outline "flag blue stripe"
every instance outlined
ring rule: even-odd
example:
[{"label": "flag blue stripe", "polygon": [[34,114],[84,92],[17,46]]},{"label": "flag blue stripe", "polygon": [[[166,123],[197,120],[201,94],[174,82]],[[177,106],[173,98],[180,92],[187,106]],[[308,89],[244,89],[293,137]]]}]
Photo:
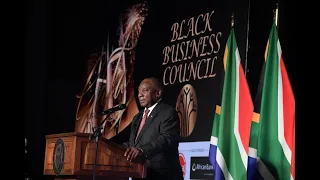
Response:
[{"label": "flag blue stripe", "polygon": [[210,162],[213,166],[214,172],[214,180],[225,180],[224,175],[221,168],[218,164],[216,160],[216,158],[217,146],[215,145],[210,144],[209,158]]},{"label": "flag blue stripe", "polygon": [[257,169],[257,159],[253,157],[249,156],[248,157],[248,163],[247,176],[247,180],[264,180],[264,179],[260,174]]}]

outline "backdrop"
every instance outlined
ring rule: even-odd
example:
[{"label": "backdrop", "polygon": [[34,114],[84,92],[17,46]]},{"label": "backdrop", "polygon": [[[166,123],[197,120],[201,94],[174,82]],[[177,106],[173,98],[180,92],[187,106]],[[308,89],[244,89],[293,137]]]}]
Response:
[{"label": "backdrop", "polygon": [[[141,108],[137,99],[137,87],[144,78],[152,76],[159,78],[165,86],[163,100],[175,107],[179,115],[180,121],[181,140],[180,147],[180,160],[184,171],[185,179],[212,179],[213,174],[211,165],[208,160],[208,153],[214,114],[216,105],[220,103],[220,96],[223,74],[223,57],[226,41],[230,31],[232,22],[234,22],[238,44],[243,66],[246,66],[248,23],[248,0],[237,1],[233,0],[221,1],[202,0],[189,3],[179,0],[174,1],[158,1],[142,2],[128,6],[117,16],[113,16],[115,23],[107,29],[106,41],[102,44],[97,44],[90,54],[86,64],[83,89],[77,95],[77,104],[75,124],[75,131],[92,133],[95,127],[99,126],[102,122],[104,127],[103,136],[120,143],[128,139],[132,118]],[[100,112],[120,104],[126,104],[128,108],[116,112],[107,117]]]}]

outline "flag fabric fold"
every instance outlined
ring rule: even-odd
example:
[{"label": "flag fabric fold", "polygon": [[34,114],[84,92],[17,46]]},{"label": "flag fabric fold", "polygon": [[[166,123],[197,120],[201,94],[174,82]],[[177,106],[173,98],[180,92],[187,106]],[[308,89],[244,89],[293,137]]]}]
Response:
[{"label": "flag fabric fold", "polygon": [[248,180],[257,179],[255,175],[259,174],[265,180],[273,179],[290,180],[295,178],[295,160],[294,155],[295,143],[295,101],[292,89],[282,57],[282,52],[275,23],[274,21],[269,36],[265,52],[265,60],[261,74],[255,105],[255,112],[253,118],[251,129],[250,146],[249,148],[256,152],[249,154],[248,169]]},{"label": "flag fabric fold", "polygon": [[250,131],[253,109],[253,104],[243,68],[242,69],[241,61],[236,41],[234,29],[232,28],[226,44],[223,61],[224,61],[224,77],[222,94],[221,105],[216,107],[213,123],[209,155],[209,159],[214,168],[215,173],[214,178],[216,180],[224,179],[229,180],[247,180],[247,170],[248,154]]}]

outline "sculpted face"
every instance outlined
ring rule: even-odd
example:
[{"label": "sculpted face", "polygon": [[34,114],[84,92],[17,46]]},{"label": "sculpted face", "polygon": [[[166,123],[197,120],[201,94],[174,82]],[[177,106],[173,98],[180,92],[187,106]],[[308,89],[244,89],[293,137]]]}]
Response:
[{"label": "sculpted face", "polygon": [[149,108],[150,107],[154,104],[160,99],[161,95],[162,92],[160,88],[156,87],[155,83],[150,79],[144,79],[140,84],[138,88],[138,97],[140,105],[143,107]]}]

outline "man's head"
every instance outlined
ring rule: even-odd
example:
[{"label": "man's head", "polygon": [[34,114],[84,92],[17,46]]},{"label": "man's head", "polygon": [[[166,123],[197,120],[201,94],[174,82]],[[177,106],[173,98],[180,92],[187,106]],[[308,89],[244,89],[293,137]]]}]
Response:
[{"label": "man's head", "polygon": [[155,78],[151,77],[152,78],[147,78],[143,80],[140,84],[138,88],[138,96],[139,102],[142,107],[144,107],[148,108],[155,104],[162,96],[163,86],[159,80]]}]

